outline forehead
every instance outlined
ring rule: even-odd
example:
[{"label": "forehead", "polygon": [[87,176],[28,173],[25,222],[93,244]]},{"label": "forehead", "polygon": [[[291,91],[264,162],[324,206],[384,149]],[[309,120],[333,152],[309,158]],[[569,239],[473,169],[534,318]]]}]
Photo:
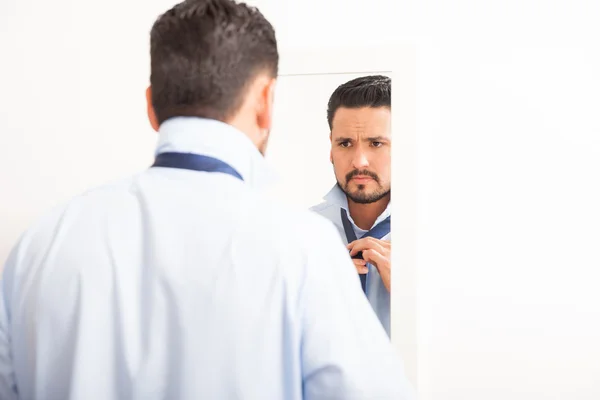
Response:
[{"label": "forehead", "polygon": [[341,107],[335,113],[332,123],[332,137],[347,136],[379,136],[390,137],[391,133],[391,110],[387,107],[380,107],[374,108],[370,107],[356,108],[349,108]]}]

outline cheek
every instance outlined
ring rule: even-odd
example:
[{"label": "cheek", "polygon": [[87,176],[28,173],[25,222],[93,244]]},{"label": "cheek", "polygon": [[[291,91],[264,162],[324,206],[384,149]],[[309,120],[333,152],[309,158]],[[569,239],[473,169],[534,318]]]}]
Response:
[{"label": "cheek", "polygon": [[334,170],[337,176],[341,175],[345,175],[348,171],[348,162],[344,156],[340,154],[336,154],[336,152],[332,152],[331,157],[332,155],[332,161],[334,168]]},{"label": "cheek", "polygon": [[331,153],[332,162],[337,166],[338,166],[345,168],[350,162],[351,164],[351,157],[348,152],[344,152],[337,150],[333,150]]},{"label": "cheek", "polygon": [[382,162],[378,163],[374,166],[376,172],[379,176],[381,181],[384,182],[389,182],[391,177],[391,163],[387,160],[382,160]]}]

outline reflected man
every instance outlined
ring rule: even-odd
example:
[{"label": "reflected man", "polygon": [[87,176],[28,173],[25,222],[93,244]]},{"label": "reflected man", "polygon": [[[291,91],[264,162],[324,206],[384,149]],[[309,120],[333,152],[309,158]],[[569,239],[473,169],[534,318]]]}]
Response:
[{"label": "reflected man", "polygon": [[311,209],[334,223],[346,243],[361,281],[361,285],[370,303],[387,333],[390,337],[390,264],[391,179],[391,79],[385,76],[375,75],[357,78],[343,84],[334,91],[329,100],[327,114],[330,131],[331,150],[330,155],[337,183],[324,198],[324,202]]}]

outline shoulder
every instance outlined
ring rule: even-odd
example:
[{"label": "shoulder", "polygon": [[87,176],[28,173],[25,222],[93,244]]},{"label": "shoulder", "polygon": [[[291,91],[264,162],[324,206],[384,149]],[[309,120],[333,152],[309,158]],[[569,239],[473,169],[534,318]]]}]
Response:
[{"label": "shoulder", "polygon": [[64,202],[55,205],[32,222],[22,233],[13,247],[7,260],[5,274],[12,268],[16,268],[22,264],[28,264],[31,257],[37,258],[42,257],[45,251],[57,237],[61,236],[62,229],[66,222],[75,223],[82,223],[92,218],[96,218],[102,215],[102,209],[109,209],[113,207],[112,201],[106,201],[111,198],[122,204],[123,195],[127,195],[133,178],[128,178],[92,188],[81,193]]}]

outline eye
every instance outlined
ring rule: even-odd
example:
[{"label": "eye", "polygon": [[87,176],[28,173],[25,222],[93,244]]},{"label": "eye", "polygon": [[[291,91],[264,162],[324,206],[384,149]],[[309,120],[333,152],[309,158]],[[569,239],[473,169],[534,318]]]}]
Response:
[{"label": "eye", "polygon": [[373,141],[372,144],[373,147],[380,147],[384,144],[381,142],[377,141]]},{"label": "eye", "polygon": [[340,142],[339,145],[344,148],[350,147],[351,145],[350,141],[342,141],[344,142]]}]

